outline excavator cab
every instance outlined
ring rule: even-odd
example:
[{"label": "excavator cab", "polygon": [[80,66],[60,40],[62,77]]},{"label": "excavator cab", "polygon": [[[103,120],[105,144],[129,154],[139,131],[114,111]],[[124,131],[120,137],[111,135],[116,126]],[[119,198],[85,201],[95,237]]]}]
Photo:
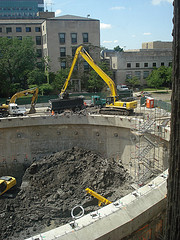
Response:
[{"label": "excavator cab", "polygon": [[118,101],[118,96],[113,97],[111,96],[112,97],[107,97],[106,99],[106,103],[107,105],[114,104],[115,101]]},{"label": "excavator cab", "polygon": [[106,104],[109,105],[114,103],[114,97],[107,97],[106,100]]},{"label": "excavator cab", "polygon": [[16,179],[14,177],[8,176],[3,176],[1,177],[0,178],[0,196],[2,195],[7,191],[16,185]]}]

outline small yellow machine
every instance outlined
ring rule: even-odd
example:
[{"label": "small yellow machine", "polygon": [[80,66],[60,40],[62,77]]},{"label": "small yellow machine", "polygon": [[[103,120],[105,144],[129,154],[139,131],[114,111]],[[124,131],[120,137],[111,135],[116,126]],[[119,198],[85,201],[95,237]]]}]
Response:
[{"label": "small yellow machine", "polygon": [[16,103],[16,99],[20,98],[21,97],[26,96],[30,94],[32,94],[33,95],[31,101],[31,107],[29,113],[34,113],[36,112],[35,107],[37,101],[39,89],[36,86],[35,88],[31,88],[26,90],[15,93],[11,98],[12,99],[7,100],[6,103],[7,104],[2,104],[0,107],[0,113],[6,113],[4,112],[8,111],[9,105],[13,103],[15,104]]},{"label": "small yellow machine", "polygon": [[112,202],[100,195],[92,190],[88,188],[86,188],[85,191],[93,196],[98,199],[98,204],[100,207],[102,203],[103,203],[107,205],[111,203],[112,203]]},{"label": "small yellow machine", "polygon": [[0,178],[0,196],[2,195],[10,189],[16,185],[16,179],[14,177],[8,176],[3,176],[1,177]]}]

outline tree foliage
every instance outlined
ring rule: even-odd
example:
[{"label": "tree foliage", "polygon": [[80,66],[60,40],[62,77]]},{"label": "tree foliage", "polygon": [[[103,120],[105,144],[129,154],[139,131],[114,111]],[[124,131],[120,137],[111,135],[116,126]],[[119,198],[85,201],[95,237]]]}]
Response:
[{"label": "tree foliage", "polygon": [[148,86],[157,88],[162,87],[171,87],[172,72],[172,68],[170,67],[161,66],[160,68],[156,69],[153,70],[151,74],[146,78]]},{"label": "tree foliage", "polygon": [[114,51],[119,52],[123,52],[124,51],[123,48],[122,49],[119,45],[115,47],[114,46]]},{"label": "tree foliage", "polygon": [[[0,38],[0,76],[3,76],[0,80],[1,88],[0,93],[3,95],[11,95],[20,90],[26,87],[27,87],[27,74],[35,68],[36,60],[37,60],[36,56],[36,52],[34,47],[34,43],[31,38],[23,38],[23,40],[20,40],[16,38],[11,39],[5,38]],[[6,89],[6,85],[9,85],[8,89]]]},{"label": "tree foliage", "polygon": [[[100,76],[92,69],[89,73],[88,88],[91,92],[98,92],[102,90],[106,84]],[[111,77],[112,73],[110,72],[109,67],[105,62],[101,62],[99,63],[98,64],[98,65],[107,75]]]},{"label": "tree foliage", "polygon": [[[67,67],[66,69],[62,69],[57,72],[55,76],[53,83],[52,81],[52,86],[55,92],[60,93],[61,90],[65,82],[69,72],[69,70]],[[70,86],[68,83],[68,87]]]},{"label": "tree foliage", "polygon": [[133,88],[139,85],[140,85],[140,81],[138,77],[134,76],[131,78],[126,79],[126,83],[131,87]]},{"label": "tree foliage", "polygon": [[39,86],[44,83],[46,83],[47,77],[44,71],[39,70],[41,69],[36,68],[34,69],[30,72],[28,73],[27,77],[27,81],[28,85],[34,85],[34,84],[38,86]]}]

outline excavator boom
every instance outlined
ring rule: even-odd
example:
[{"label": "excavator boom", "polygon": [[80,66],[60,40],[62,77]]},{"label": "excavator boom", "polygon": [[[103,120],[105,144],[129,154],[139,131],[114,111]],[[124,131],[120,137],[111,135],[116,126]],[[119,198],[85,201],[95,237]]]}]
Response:
[{"label": "excavator boom", "polygon": [[104,81],[108,86],[110,90],[111,94],[106,100],[106,105],[102,110],[101,108],[100,113],[106,114],[124,115],[128,115],[132,114],[134,110],[137,106],[137,101],[133,100],[134,101],[118,101],[118,96],[116,87],[114,81],[98,66],[95,63],[91,57],[88,53],[83,47],[84,46],[79,46],[76,50],[76,52],[67,78],[62,89],[61,88],[61,93],[59,94],[60,98],[63,98],[63,96],[66,90],[73,71],[79,55],[81,55],[83,58],[95,71]]},{"label": "excavator boom", "polygon": [[83,47],[84,46],[79,46],[76,50],[75,54],[70,70],[67,78],[62,89],[61,90],[60,97],[62,97],[67,88],[70,78],[71,80],[72,73],[74,69],[74,67],[77,61],[79,54],[83,57],[86,62],[95,70],[98,74],[106,83],[110,89],[112,98],[117,96],[117,92],[116,87],[114,82],[102,69],[97,66],[91,57],[88,53]]}]

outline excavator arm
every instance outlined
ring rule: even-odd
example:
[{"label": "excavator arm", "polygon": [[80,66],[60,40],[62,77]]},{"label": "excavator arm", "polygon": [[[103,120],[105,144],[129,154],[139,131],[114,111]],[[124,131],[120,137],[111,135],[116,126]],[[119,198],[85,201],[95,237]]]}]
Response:
[{"label": "excavator arm", "polygon": [[61,90],[60,97],[62,98],[64,93],[66,90],[70,79],[79,55],[80,54],[84,59],[97,73],[106,83],[108,86],[111,92],[111,96],[114,98],[114,102],[117,96],[117,92],[115,84],[113,80],[101,69],[97,66],[91,57],[88,53],[83,47],[84,46],[79,46],[76,51],[71,67],[67,78],[62,89]]},{"label": "excavator arm", "polygon": [[59,96],[61,99],[64,97],[64,94],[67,88],[69,81],[71,78],[74,68],[78,58],[80,52],[82,48],[82,46],[81,46],[77,48],[75,54],[70,70],[67,78],[61,90],[61,94],[60,92]]},{"label": "excavator arm", "polygon": [[18,92],[12,96],[9,102],[10,103],[15,103],[16,101],[16,99],[21,98],[19,97],[30,95],[28,94],[33,94],[31,101],[31,107],[29,113],[34,113],[35,111],[35,105],[37,101],[39,89],[35,87],[35,88],[28,89],[20,92]]}]

